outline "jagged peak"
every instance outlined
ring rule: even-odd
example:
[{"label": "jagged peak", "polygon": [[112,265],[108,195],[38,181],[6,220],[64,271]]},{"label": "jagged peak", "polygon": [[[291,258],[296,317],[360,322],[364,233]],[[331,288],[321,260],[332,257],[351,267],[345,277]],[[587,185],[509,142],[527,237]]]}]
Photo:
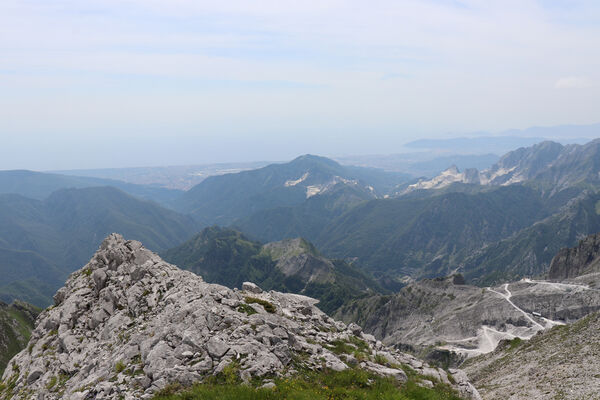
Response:
[{"label": "jagged peak", "polygon": [[455,174],[459,174],[460,172],[458,168],[455,164],[453,164],[445,170],[444,171],[444,172],[449,173]]}]

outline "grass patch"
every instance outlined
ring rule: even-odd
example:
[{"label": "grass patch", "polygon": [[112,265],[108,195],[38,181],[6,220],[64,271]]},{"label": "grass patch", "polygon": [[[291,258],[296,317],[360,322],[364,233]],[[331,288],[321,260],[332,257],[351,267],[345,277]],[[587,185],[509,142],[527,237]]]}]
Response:
[{"label": "grass patch", "polygon": [[272,389],[262,389],[248,385],[241,385],[237,382],[229,383],[223,379],[219,382],[214,381],[197,385],[184,390],[179,386],[169,386],[155,396],[155,400],[257,400],[261,399],[268,400],[401,400],[415,399],[422,400],[460,400],[457,394],[447,387],[439,385],[431,389],[420,387],[413,380],[401,385],[390,378],[383,378],[359,369],[350,369],[342,372],[328,371],[312,371],[301,373],[292,378],[282,378],[273,380],[276,386]]},{"label": "grass patch", "polygon": [[274,305],[271,303],[265,300],[257,298],[251,297],[245,297],[245,303],[250,304],[254,303],[262,305],[265,310],[269,313],[275,313],[276,309]]},{"label": "grass patch", "polygon": [[242,313],[246,313],[248,315],[252,315],[257,313],[257,311],[252,307],[247,304],[242,304],[238,306],[237,311]]},{"label": "grass patch", "polygon": [[356,349],[355,347],[346,342],[342,340],[335,340],[330,343],[331,344],[324,346],[327,348],[332,352],[337,355],[346,354],[352,354]]},{"label": "grass patch", "polygon": [[331,342],[327,345],[324,346],[335,354],[339,355],[346,354],[353,355],[356,359],[360,361],[368,359],[371,351],[367,343],[360,339],[352,335],[348,340],[343,340],[339,339]]},{"label": "grass patch", "polygon": [[508,344],[508,348],[509,350],[513,350],[520,346],[521,345],[523,341],[521,338],[517,337],[516,337],[512,339],[511,339]]},{"label": "grass patch", "polygon": [[118,361],[115,366],[115,372],[118,374],[124,371],[126,367],[126,366],[122,361]]},{"label": "grass patch", "polygon": [[381,365],[385,365],[389,364],[387,358],[380,354],[376,354],[374,358],[374,362]]},{"label": "grass patch", "polygon": [[49,380],[45,386],[47,390],[52,390],[56,385],[58,381],[58,377],[56,376],[52,376]]},{"label": "grass patch", "polygon": [[364,341],[355,336],[350,336],[349,341],[352,344],[356,347],[358,351],[370,354],[371,352],[369,345]]}]

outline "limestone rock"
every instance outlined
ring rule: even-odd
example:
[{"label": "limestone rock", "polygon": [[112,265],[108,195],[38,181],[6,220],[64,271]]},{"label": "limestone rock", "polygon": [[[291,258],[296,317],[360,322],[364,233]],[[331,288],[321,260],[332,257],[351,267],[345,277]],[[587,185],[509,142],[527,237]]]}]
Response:
[{"label": "limestone rock", "polygon": [[242,290],[245,291],[258,294],[262,293],[262,289],[257,285],[251,282],[243,282],[242,286]]}]

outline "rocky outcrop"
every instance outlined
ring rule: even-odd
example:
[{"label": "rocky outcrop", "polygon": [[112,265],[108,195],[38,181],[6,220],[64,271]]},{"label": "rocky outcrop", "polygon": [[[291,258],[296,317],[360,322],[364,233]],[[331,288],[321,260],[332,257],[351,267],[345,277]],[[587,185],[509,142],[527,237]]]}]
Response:
[{"label": "rocky outcrop", "polygon": [[[464,395],[479,398],[462,371],[432,368],[413,357],[387,347],[353,323],[348,326],[327,316],[315,306],[316,300],[300,295],[263,292],[255,285],[244,283],[242,291],[204,282],[199,276],[166,263],[136,241],[128,241],[114,233],[107,238],[87,265],[71,275],[65,285],[55,295],[55,306],[41,312],[27,348],[12,359],[3,377],[4,384],[0,386],[0,397],[10,399],[41,398],[45,400],[62,399],[146,399],[165,386],[176,381],[186,386],[217,374],[233,363],[242,379],[292,375],[300,368],[343,370],[350,367],[362,368],[403,381],[408,379],[400,366],[408,365],[418,373],[452,385]],[[365,354],[361,357],[334,350],[339,342]],[[383,359],[385,365],[374,362]]]},{"label": "rocky outcrop", "polygon": [[276,242],[268,243],[263,246],[263,250],[269,254],[276,263],[276,267],[287,277],[293,276],[307,284],[312,283],[328,284],[335,282],[335,267],[331,261],[319,255],[317,251],[312,244],[301,238],[296,238]]},{"label": "rocky outcrop", "polygon": [[580,241],[576,247],[570,248],[565,248],[561,249],[551,262],[548,274],[548,279],[557,280],[573,278],[586,274],[600,272],[600,234],[593,234]]}]

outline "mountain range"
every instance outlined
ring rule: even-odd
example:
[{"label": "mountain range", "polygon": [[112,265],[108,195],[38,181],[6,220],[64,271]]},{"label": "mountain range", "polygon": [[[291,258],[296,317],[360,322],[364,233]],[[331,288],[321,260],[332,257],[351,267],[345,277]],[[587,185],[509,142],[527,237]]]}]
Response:
[{"label": "mountain range", "polygon": [[600,160],[598,156],[600,149],[600,138],[583,145],[562,145],[558,143],[547,141],[525,148],[520,148],[504,155],[498,162],[488,169],[480,172],[474,169],[468,169],[461,173],[453,166],[432,179],[425,179],[408,186],[406,191],[421,189],[439,189],[454,183],[460,183],[493,186],[503,186],[521,182],[540,187],[546,195],[551,196],[569,188],[597,188],[600,183],[600,177],[597,173],[600,169]]},{"label": "mountain range", "polygon": [[168,205],[184,193],[180,190],[169,189],[147,185],[141,185],[129,183],[113,179],[105,179],[90,177],[71,176],[52,173],[46,173],[24,170],[9,170],[5,171],[0,171],[0,194],[18,194],[22,196],[39,200],[43,200],[58,189],[98,187],[109,186],[114,187],[141,199],[153,201],[164,206]]},{"label": "mountain range", "polygon": [[[545,365],[541,356],[553,354],[545,343],[557,346],[568,332],[593,348],[594,313],[600,309],[599,238],[600,224],[600,139],[583,145],[563,145],[548,141],[509,152],[485,170],[449,168],[436,177],[419,179],[375,169],[344,166],[330,159],[310,155],[252,170],[209,177],[185,193],[92,179],[19,171],[0,173],[0,298],[7,303],[17,298],[44,307],[54,300],[55,306],[43,311],[27,346],[5,371],[0,394],[31,388],[58,398],[68,391],[72,395],[109,396],[125,393],[152,397],[178,374],[187,384],[210,375],[219,376],[233,363],[244,380],[246,367],[271,373],[287,373],[286,365],[331,369],[361,368],[362,373],[384,375],[425,388],[441,389],[440,381],[456,390],[469,388],[460,372],[449,372],[464,362],[486,394],[503,398],[512,375],[493,372],[504,368],[503,360],[531,365],[530,381],[543,388],[549,374],[536,372]],[[25,348],[37,309],[20,302],[0,305],[0,346],[10,355]],[[168,261],[194,273],[178,270],[135,242],[110,233],[117,231],[144,243]],[[429,363],[448,369],[445,374],[399,352],[398,348],[427,359]],[[77,270],[108,234],[99,251],[83,269]],[[249,351],[238,346],[249,337],[256,346]],[[289,333],[308,345],[299,350]],[[548,362],[548,367],[560,374],[559,363]],[[435,372],[435,379],[425,384],[422,377]],[[289,356],[309,363],[289,364]],[[574,351],[575,342],[567,340],[565,347]],[[108,356],[121,364],[105,363]],[[367,344],[375,349],[364,354]]]},{"label": "mountain range", "polygon": [[541,332],[562,328],[600,310],[600,276],[598,269],[600,258],[597,235],[592,235],[580,241],[576,247],[562,249],[552,260],[549,280],[536,280],[525,278],[521,280],[483,288],[466,284],[461,274],[444,278],[426,279],[411,283],[392,295],[377,294],[350,301],[336,311],[335,317],[347,322],[351,321],[361,324],[367,333],[371,333],[388,345],[399,347],[446,366],[457,365],[467,358],[483,356],[494,351],[504,341],[522,341],[534,338]]},{"label": "mountain range", "polygon": [[[451,168],[433,179],[411,182],[406,175],[367,168],[343,166],[331,159],[307,155],[283,164],[273,164],[258,169],[209,177],[186,192],[176,191],[96,179],[18,171],[0,172],[1,211],[0,246],[3,268],[14,270],[0,286],[0,298],[9,301],[26,292],[26,300],[39,305],[47,304],[50,294],[106,233],[117,231],[142,239],[154,250],[163,251],[182,244],[204,227],[216,224],[235,228],[254,240],[264,243],[301,237],[314,244],[325,257],[349,260],[365,274],[373,276],[385,287],[395,290],[408,280],[462,273],[469,282],[486,285],[545,273],[553,256],[560,248],[574,245],[579,238],[599,230],[596,189],[600,181],[600,140],[582,145],[564,145],[547,142],[509,152],[485,171],[470,170],[462,173]],[[109,187],[92,186],[109,182]]]},{"label": "mountain range", "polygon": [[181,212],[188,213],[204,224],[209,225],[215,224],[228,225],[240,218],[244,218],[265,210],[302,205],[314,196],[328,194],[339,191],[341,187],[351,188],[358,200],[374,198],[406,180],[406,176],[396,173],[388,173],[381,170],[356,167],[345,167],[334,161],[323,157],[304,155],[284,164],[273,164],[259,169],[232,174],[210,177],[186,192],[175,204],[175,208]]},{"label": "mountain range", "polygon": [[554,254],[562,247],[574,245],[578,239],[599,230],[596,207],[600,167],[600,141],[593,141],[583,145],[563,145],[551,142],[545,142],[508,153],[489,169],[482,172],[473,170],[460,173],[452,168],[433,179],[404,184],[376,198],[346,192],[337,196],[335,191],[312,197],[298,205],[280,206],[260,211],[232,222],[232,226],[262,241],[275,241],[300,235],[311,241],[327,256],[354,260],[368,271],[380,275],[392,275],[397,279],[442,276],[456,271],[463,273],[467,280],[487,284],[545,273]]},{"label": "mountain range", "polygon": [[114,231],[126,232],[133,237],[145,240],[149,247],[158,251],[167,249],[183,242],[197,231],[198,225],[194,220],[153,203],[133,197],[113,187],[92,187],[79,189],[60,189],[43,200],[36,200],[13,194],[0,195],[0,273],[3,277],[0,286],[0,299],[7,301],[17,298],[42,306],[47,305],[56,290],[74,269],[88,258],[90,254],[106,235]]}]

